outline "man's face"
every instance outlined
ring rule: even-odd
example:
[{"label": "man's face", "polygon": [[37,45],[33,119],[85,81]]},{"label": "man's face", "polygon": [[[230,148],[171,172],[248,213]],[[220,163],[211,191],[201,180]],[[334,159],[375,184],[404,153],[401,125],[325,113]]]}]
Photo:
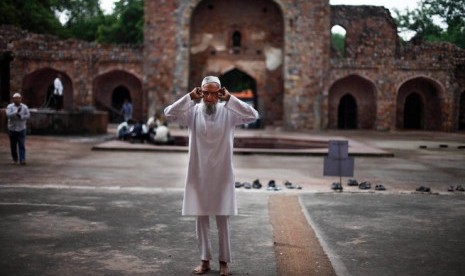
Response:
[{"label": "man's face", "polygon": [[216,83],[208,83],[204,85],[201,88],[203,96],[203,100],[206,105],[211,105],[209,106],[216,104],[218,101],[218,93],[220,88],[218,84]]},{"label": "man's face", "polygon": [[13,97],[13,103],[18,106],[21,102],[21,97]]}]

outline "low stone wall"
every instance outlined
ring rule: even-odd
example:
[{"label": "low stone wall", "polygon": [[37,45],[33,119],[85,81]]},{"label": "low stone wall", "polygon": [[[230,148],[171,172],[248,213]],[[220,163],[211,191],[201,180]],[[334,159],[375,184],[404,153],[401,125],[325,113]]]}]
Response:
[{"label": "low stone wall", "polygon": [[[108,113],[100,111],[64,111],[40,110],[30,109],[31,117],[27,123],[27,134],[54,135],[94,135],[107,133],[108,117]],[[7,132],[7,120],[5,111],[3,108],[0,112],[0,131]]]}]

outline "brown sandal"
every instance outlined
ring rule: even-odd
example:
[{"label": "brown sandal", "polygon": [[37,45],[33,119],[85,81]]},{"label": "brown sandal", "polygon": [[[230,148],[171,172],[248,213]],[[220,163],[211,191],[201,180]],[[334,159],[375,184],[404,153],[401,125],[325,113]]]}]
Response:
[{"label": "brown sandal", "polygon": [[204,274],[211,270],[210,265],[208,264],[206,264],[202,262],[202,263],[193,269],[192,273],[199,275]]}]

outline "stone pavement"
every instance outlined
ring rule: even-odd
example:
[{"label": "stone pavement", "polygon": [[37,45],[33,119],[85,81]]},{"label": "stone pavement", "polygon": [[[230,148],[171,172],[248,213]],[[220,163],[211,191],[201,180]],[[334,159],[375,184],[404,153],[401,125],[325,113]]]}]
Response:
[{"label": "stone pavement", "polygon": [[[355,178],[386,186],[387,191],[362,190],[344,185],[343,193],[334,193],[329,185],[338,178],[322,176],[323,156],[238,154],[234,157],[236,177],[240,181],[251,181],[258,178],[264,185],[272,178],[284,189],[278,192],[238,189],[240,215],[232,219],[234,262],[231,269],[236,275],[284,275],[286,264],[278,260],[293,250],[309,249],[303,245],[278,244],[284,232],[295,240],[301,240],[293,225],[282,228],[272,224],[275,205],[269,203],[277,196],[296,197],[302,208],[301,214],[289,209],[289,218],[304,215],[337,275],[463,275],[465,261],[463,235],[465,228],[465,192],[447,192],[448,185],[465,185],[465,135],[461,133],[343,131],[304,133],[284,133],[277,130],[239,131],[238,135],[281,135],[319,139],[348,139],[360,152],[376,150],[392,153],[394,157],[368,156],[355,157]],[[6,133],[0,136],[0,236],[0,275],[187,275],[197,261],[192,218],[181,217],[179,212],[187,158],[186,152],[146,151],[91,151],[92,147],[103,144],[108,137],[71,137],[27,136],[27,166],[11,166]],[[320,263],[311,258],[314,270],[299,275],[331,275],[331,271],[317,270]],[[286,179],[302,186],[303,190],[287,190],[281,185]],[[415,193],[415,188],[422,185],[430,187],[433,192],[428,194]],[[298,265],[300,261],[289,260],[288,266]],[[214,265],[213,275],[219,273]],[[277,234],[273,229],[283,229]],[[286,212],[286,205],[279,209]]]}]

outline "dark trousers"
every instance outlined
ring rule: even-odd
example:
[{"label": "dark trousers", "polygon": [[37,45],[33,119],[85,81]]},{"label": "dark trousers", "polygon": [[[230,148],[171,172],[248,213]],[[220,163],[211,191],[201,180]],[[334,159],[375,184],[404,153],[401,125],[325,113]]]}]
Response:
[{"label": "dark trousers", "polygon": [[56,110],[60,110],[63,109],[63,96],[58,95],[54,95],[54,102],[55,108]]},{"label": "dark trousers", "polygon": [[16,162],[18,161],[18,151],[19,153],[19,161],[24,163],[26,155],[25,148],[25,142],[26,130],[18,131],[13,131],[9,130],[8,132],[10,141],[10,147],[12,159]]}]

